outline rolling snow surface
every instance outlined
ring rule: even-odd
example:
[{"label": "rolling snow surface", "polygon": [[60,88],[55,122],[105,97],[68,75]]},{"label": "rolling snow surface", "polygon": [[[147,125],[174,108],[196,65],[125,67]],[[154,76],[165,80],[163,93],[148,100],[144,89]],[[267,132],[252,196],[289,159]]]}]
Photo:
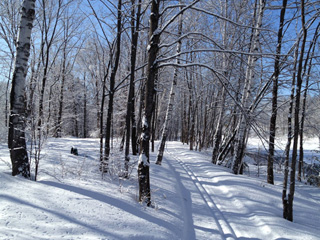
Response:
[{"label": "rolling snow surface", "polygon": [[[102,176],[99,170],[99,139],[87,139],[65,138],[63,139],[49,139],[44,148],[37,182],[11,176],[9,152],[5,144],[0,145],[0,239],[135,239],[139,240],[160,239],[191,239],[215,240],[224,239],[295,239],[299,240],[320,239],[320,189],[297,182],[294,203],[294,221],[290,222],[282,218],[282,174],[280,169],[275,172],[275,185],[266,184],[265,170],[262,166],[258,175],[253,165],[245,175],[233,175],[228,168],[210,164],[210,152],[189,151],[188,146],[178,142],[168,142],[161,167],[154,164],[155,154],[151,152],[151,161],[150,165],[152,208],[138,202],[138,188],[136,171],[138,156],[131,156],[132,170],[129,179],[119,178],[125,157],[123,153],[111,156],[110,173]],[[72,145],[78,148],[79,156],[70,155]]]}]

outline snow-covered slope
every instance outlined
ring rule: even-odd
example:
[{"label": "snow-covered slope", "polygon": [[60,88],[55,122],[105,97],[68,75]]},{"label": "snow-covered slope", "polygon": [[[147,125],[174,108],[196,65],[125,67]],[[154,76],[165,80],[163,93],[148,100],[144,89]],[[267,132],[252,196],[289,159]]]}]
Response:
[{"label": "snow-covered slope", "polygon": [[[124,159],[123,155],[113,156],[114,161],[111,167],[112,175],[101,176],[98,169],[98,139],[84,139],[66,138],[64,139],[50,139],[46,145],[43,157],[40,163],[40,172],[37,183],[10,175],[9,154],[5,145],[0,145],[0,239],[198,239],[319,239],[320,233],[320,189],[300,184],[297,184],[294,206],[294,223],[282,219],[281,184],[269,185],[261,178],[232,175],[228,169],[210,164],[210,154],[189,151],[187,147],[178,142],[168,142],[162,166],[151,164],[151,181],[153,209],[137,203],[138,188],[135,168],[133,170],[129,180],[120,179],[116,176],[118,167]],[[78,147],[79,157],[69,154],[71,146]],[[132,156],[132,163],[137,162],[136,158]],[[156,158],[152,154],[152,161]]]}]

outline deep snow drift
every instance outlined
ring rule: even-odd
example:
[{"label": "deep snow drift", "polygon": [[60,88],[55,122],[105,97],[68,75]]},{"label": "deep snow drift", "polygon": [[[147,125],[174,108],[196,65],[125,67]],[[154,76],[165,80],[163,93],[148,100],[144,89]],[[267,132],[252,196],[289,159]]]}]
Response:
[{"label": "deep snow drift", "polygon": [[[67,138],[63,139],[49,139],[45,147],[41,161],[38,182],[30,181],[10,175],[10,162],[8,150],[4,144],[0,145],[0,239],[201,239],[319,239],[320,233],[320,189],[297,182],[294,206],[294,223],[282,219],[282,205],[281,201],[282,177],[280,169],[276,173],[275,186],[266,184],[265,167],[259,168],[259,177],[257,177],[256,166],[250,166],[250,176],[238,176],[231,174],[229,169],[219,166],[215,166],[210,163],[210,153],[189,151],[187,146],[177,142],[168,142],[162,166],[154,165],[155,155],[151,153],[151,182],[153,209],[137,202],[138,187],[136,173],[137,157],[131,155],[132,172],[128,180],[117,178],[119,168],[124,160],[124,154],[111,156],[114,160],[110,166],[111,174],[100,176],[98,161],[98,148],[99,144],[97,139],[86,139]],[[78,148],[79,156],[70,155],[72,145]],[[251,147],[257,147],[256,141],[251,141]]]}]

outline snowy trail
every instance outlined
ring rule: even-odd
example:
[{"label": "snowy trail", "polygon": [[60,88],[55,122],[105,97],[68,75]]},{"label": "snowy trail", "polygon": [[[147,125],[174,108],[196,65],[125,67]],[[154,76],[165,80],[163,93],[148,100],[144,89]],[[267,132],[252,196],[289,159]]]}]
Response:
[{"label": "snowy trail", "polygon": [[[192,181],[196,188],[197,192],[193,194],[193,198],[198,198],[196,199],[191,199],[191,201],[199,201],[200,197],[203,201],[203,206],[206,206],[212,217],[211,224],[208,226],[212,228],[204,232],[202,228],[202,233],[198,230],[194,231],[198,233],[195,235],[201,235],[201,237],[206,237],[203,235],[208,234],[208,238],[221,239],[237,239],[235,233],[230,225],[225,218],[215,202],[213,200],[206,189],[201,183],[199,179],[189,166],[184,163],[178,156],[182,154],[177,151],[178,150],[168,149],[167,147],[166,151],[170,156],[171,159],[175,159],[178,164],[168,162],[170,165],[180,172],[185,172],[189,177]],[[196,224],[202,225],[206,220],[204,219],[198,218]],[[196,218],[198,213],[195,210],[192,215]],[[214,229],[218,229],[218,232],[213,232]],[[191,209],[186,209],[187,212]],[[194,190],[193,189],[189,187],[189,189]],[[212,237],[212,232],[214,234]]]},{"label": "snowy trail", "polygon": [[[228,169],[217,166],[213,166],[210,161],[210,157],[204,153],[193,151],[188,151],[187,146],[183,146],[181,143],[169,142],[166,147],[165,161],[176,174],[176,181],[179,182],[183,190],[182,195],[187,193],[192,203],[190,208],[183,211],[190,211],[189,215],[192,215],[192,225],[189,219],[185,221],[184,229],[194,227],[195,238],[184,237],[183,239],[249,239],[253,240],[260,239],[318,239],[317,235],[311,233],[313,226],[300,226],[302,229],[297,229],[293,223],[287,221],[282,218],[281,191],[281,186],[273,186],[266,184],[260,180],[255,178],[249,178],[245,176],[231,174]],[[316,216],[312,214],[312,208],[320,209],[317,201],[313,200],[306,203],[304,199],[296,199],[295,206],[295,212],[300,211],[305,213],[300,215],[305,218],[307,214],[316,221]],[[304,196],[301,192],[299,197]],[[297,215],[295,219],[300,218]],[[295,222],[301,222],[299,219]]]}]

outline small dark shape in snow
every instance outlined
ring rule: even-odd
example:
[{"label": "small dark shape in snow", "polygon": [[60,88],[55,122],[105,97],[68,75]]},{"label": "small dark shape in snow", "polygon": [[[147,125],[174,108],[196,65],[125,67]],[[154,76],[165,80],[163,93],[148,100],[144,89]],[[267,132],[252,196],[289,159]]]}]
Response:
[{"label": "small dark shape in snow", "polygon": [[78,156],[78,152],[77,148],[73,147],[71,147],[71,154]]}]

